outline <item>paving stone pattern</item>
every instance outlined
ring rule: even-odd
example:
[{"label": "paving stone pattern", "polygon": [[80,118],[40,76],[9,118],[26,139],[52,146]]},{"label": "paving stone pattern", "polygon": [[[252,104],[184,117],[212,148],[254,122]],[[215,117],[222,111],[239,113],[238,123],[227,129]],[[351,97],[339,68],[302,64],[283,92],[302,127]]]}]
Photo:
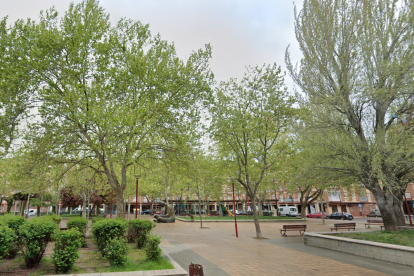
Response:
[{"label": "paving stone pattern", "polygon": [[[284,223],[261,223],[261,229],[265,240],[256,240],[254,224],[247,223],[239,224],[239,238],[235,237],[234,225],[227,223],[211,223],[205,224],[209,228],[200,229],[200,222],[183,222],[177,221],[173,224],[158,224],[154,231],[164,239],[161,245],[184,269],[188,270],[188,265],[192,262],[203,265],[205,276],[226,275],[244,275],[248,276],[265,275],[362,275],[414,275],[411,267],[384,262],[344,253],[304,245],[301,236],[295,236],[296,232],[289,232],[287,238],[280,236],[279,230]],[[334,221],[327,221],[327,225],[322,225],[320,220],[313,219],[308,221],[294,224],[308,224],[308,231],[315,232],[322,232],[329,231],[329,227],[333,226]],[[364,222],[357,222],[357,230],[364,230]]]}]

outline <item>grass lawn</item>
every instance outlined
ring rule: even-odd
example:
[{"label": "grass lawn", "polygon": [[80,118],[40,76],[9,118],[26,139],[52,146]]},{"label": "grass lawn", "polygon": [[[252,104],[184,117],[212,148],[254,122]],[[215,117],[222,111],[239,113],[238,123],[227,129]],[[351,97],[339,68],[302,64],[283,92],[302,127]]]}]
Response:
[{"label": "grass lawn", "polygon": [[375,242],[385,243],[398,245],[414,247],[414,230],[403,230],[401,231],[392,232],[388,231],[377,231],[361,233],[344,233],[336,235],[340,237],[364,240]]},{"label": "grass lawn", "polygon": [[[101,253],[97,251],[96,247],[89,238],[87,240],[88,248],[79,248],[80,257],[76,261],[74,266],[69,274],[95,273],[110,272],[138,271],[153,270],[174,269],[173,265],[166,259],[162,257],[158,262],[145,261],[146,256],[144,250],[138,250],[135,244],[127,244],[131,248],[127,262],[123,267],[110,267],[108,260],[102,258]],[[15,276],[35,276],[55,274],[53,261],[50,256],[53,250],[53,245],[51,242],[48,247],[42,260],[38,267],[34,269],[26,269],[25,266],[23,257],[20,252],[14,259],[4,259],[0,264],[0,275]]]},{"label": "grass lawn", "polygon": [[[174,269],[173,265],[166,259],[162,257],[158,262],[148,261],[145,260],[146,256],[145,251],[137,249],[136,244],[128,244],[131,249],[129,254],[128,259],[125,265],[121,267],[96,267],[96,272],[113,272],[136,271],[155,270],[170,269]],[[98,252],[94,251],[92,257],[100,258],[101,254]]]},{"label": "grass lawn", "polygon": [[[259,219],[262,220],[266,220],[291,219],[300,219],[300,217],[286,217],[268,216],[259,216]],[[202,219],[205,220],[229,220],[233,221],[235,219],[234,218],[230,216],[222,217],[204,217],[203,215]],[[249,220],[249,216],[237,216],[237,220]],[[181,216],[183,217],[179,217],[179,218],[187,220],[191,220],[192,219],[188,216]],[[198,216],[194,216],[194,220],[200,220],[200,217]],[[253,216],[252,215],[250,219],[253,220]]]}]

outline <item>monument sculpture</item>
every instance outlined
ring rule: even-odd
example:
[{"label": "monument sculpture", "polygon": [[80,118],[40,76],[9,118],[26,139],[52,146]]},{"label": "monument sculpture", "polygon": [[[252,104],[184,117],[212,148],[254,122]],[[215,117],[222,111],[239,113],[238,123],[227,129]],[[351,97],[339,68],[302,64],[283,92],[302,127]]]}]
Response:
[{"label": "monument sculpture", "polygon": [[167,204],[163,201],[160,201],[159,204],[161,207],[165,207],[165,209],[164,214],[158,214],[154,215],[154,218],[157,220],[153,220],[156,222],[163,223],[174,223],[175,221],[175,213],[173,208],[171,205]]}]

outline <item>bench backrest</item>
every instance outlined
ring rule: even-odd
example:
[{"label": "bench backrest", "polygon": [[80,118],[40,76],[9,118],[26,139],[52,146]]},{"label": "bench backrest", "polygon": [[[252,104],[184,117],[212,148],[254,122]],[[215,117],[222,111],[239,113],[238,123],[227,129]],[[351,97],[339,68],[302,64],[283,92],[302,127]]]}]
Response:
[{"label": "bench backrest", "polygon": [[306,229],[307,225],[283,225],[283,229]]},{"label": "bench backrest", "polygon": [[371,219],[373,220],[368,219],[367,222],[370,223],[383,223],[383,220],[377,219]]},{"label": "bench backrest", "polygon": [[343,227],[356,226],[356,223],[341,223],[337,224],[334,224],[335,227]]}]

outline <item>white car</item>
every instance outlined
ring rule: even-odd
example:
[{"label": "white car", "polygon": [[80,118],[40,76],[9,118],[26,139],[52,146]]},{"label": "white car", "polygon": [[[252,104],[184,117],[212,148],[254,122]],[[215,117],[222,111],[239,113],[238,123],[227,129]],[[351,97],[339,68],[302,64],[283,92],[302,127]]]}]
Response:
[{"label": "white car", "polygon": [[[29,217],[32,216],[36,216],[37,212],[37,209],[29,209],[28,211],[28,215]],[[27,214],[27,211],[25,211],[25,214]]]}]

